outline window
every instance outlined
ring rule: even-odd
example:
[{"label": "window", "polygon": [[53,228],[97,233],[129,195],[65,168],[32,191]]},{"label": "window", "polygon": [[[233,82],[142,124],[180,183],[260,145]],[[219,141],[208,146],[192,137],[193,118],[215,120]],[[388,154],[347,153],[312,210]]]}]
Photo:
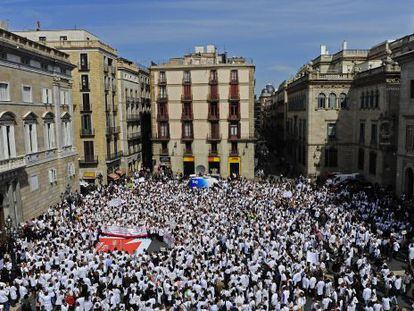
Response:
[{"label": "window", "polygon": [[184,78],[183,76],[184,83],[190,83],[191,81],[191,75],[190,71],[184,71]]},{"label": "window", "polygon": [[407,152],[414,152],[414,125],[407,125],[406,128],[406,144],[405,148]]},{"label": "window", "polygon": [[1,82],[0,85],[0,101],[10,101],[10,94],[9,87],[9,83]]},{"label": "window", "polygon": [[333,109],[337,108],[336,107],[336,104],[337,98],[336,94],[332,93],[329,96],[328,104],[328,108]]},{"label": "window", "polygon": [[375,93],[375,97],[374,104],[375,108],[378,108],[379,106],[379,90],[376,90]]},{"label": "window", "polygon": [[377,144],[378,131],[377,130],[377,125],[376,123],[372,123],[371,126],[371,144]]},{"label": "window", "polygon": [[364,170],[365,154],[365,152],[363,148],[359,148],[358,153],[358,169],[360,170]]},{"label": "window", "polygon": [[48,150],[52,149],[56,147],[55,138],[55,125],[54,123],[50,121],[46,121],[44,124],[44,130],[45,148]]},{"label": "window", "polygon": [[410,83],[410,98],[413,99],[414,99],[414,80],[411,80]]},{"label": "window", "polygon": [[67,173],[69,177],[71,177],[75,176],[75,166],[73,162],[69,162],[67,166]]},{"label": "window", "polygon": [[85,161],[89,161],[89,162],[94,160],[94,142],[92,141],[84,141],[84,155]]},{"label": "window", "polygon": [[217,70],[211,70],[210,73],[210,82],[217,82],[218,79],[217,74]]},{"label": "window", "polygon": [[360,98],[360,109],[363,109],[365,105],[365,94],[366,93],[362,92]]},{"label": "window", "polygon": [[341,93],[339,97],[340,108],[342,109],[346,109],[347,107],[347,95],[345,93]]},{"label": "window", "polygon": [[328,147],[325,151],[325,167],[337,167],[338,159],[338,153],[336,148],[332,147]]},{"label": "window", "polygon": [[31,176],[30,177],[30,182],[29,180],[30,185],[30,189],[32,192],[37,190],[39,189],[38,176],[39,175],[33,175]]},{"label": "window", "polygon": [[16,157],[16,150],[15,141],[14,130],[14,126],[11,122],[7,122],[9,123],[7,124],[0,125],[0,159],[8,159]]},{"label": "window", "polygon": [[164,71],[160,71],[159,76],[159,82],[166,82],[166,75]]},{"label": "window", "polygon": [[237,124],[231,124],[229,125],[230,131],[230,136],[233,137],[239,137],[239,125]]},{"label": "window", "polygon": [[336,123],[328,123],[327,126],[327,133],[328,139],[336,139]]},{"label": "window", "polygon": [[361,122],[360,124],[359,131],[359,141],[360,143],[364,143],[365,141],[365,123]]},{"label": "window", "polygon": [[160,136],[163,137],[168,137],[168,123],[160,123]]},{"label": "window", "polygon": [[81,53],[80,56],[80,70],[87,70],[88,68],[88,54],[84,53]]},{"label": "window", "polygon": [[372,151],[369,154],[369,174],[374,175],[376,174],[376,161],[377,157],[376,152]]},{"label": "window", "polygon": [[32,122],[30,123],[25,123],[24,128],[25,132],[26,152],[28,154],[35,153],[38,151],[37,136],[36,123]]},{"label": "window", "polygon": [[54,183],[57,182],[57,170],[54,168],[50,168],[48,172],[49,180],[50,183]]},{"label": "window", "polygon": [[32,90],[31,86],[23,86],[22,89],[22,98],[23,102],[27,103],[31,103],[32,101]]},{"label": "window", "polygon": [[65,105],[69,105],[69,91],[65,90],[61,90],[60,93],[60,103],[62,106]]},{"label": "window", "polygon": [[60,36],[60,41],[66,41],[67,40],[67,36]]},{"label": "window", "polygon": [[322,93],[321,92],[318,96],[318,109],[323,109],[325,108],[326,100],[326,95]]},{"label": "window", "polygon": [[370,108],[374,108],[374,91],[371,90],[370,92],[369,101],[369,106]]},{"label": "window", "polygon": [[232,102],[230,105],[230,116],[237,117],[238,117],[239,113],[239,104],[236,102]]},{"label": "window", "polygon": [[183,125],[183,137],[191,137],[193,136],[192,129],[192,123],[190,122],[185,122]]},{"label": "window", "polygon": [[63,146],[71,146],[72,144],[71,125],[71,121],[67,120],[62,120],[62,124],[63,140]]},{"label": "window", "polygon": [[237,154],[238,153],[238,149],[237,146],[238,148],[237,144],[238,146],[237,142],[232,142],[231,145],[231,151],[233,154]]},{"label": "window", "polygon": [[87,134],[92,134],[91,117],[91,115],[87,114],[81,116],[81,127],[82,133]]},{"label": "window", "polygon": [[39,36],[39,41],[43,42],[46,41],[46,37],[44,36]]},{"label": "window", "polygon": [[81,86],[82,90],[89,90],[89,82],[88,75],[81,75]]},{"label": "window", "polygon": [[230,76],[231,82],[236,83],[238,82],[238,71],[236,70],[231,70],[231,74]]},{"label": "window", "polygon": [[164,86],[160,86],[159,91],[160,92],[159,95],[160,98],[166,98],[166,87]]},{"label": "window", "polygon": [[46,88],[42,88],[42,103],[47,104],[52,104],[52,89]]},{"label": "window", "polygon": [[90,100],[89,93],[83,93],[82,95],[83,111],[91,111]]}]

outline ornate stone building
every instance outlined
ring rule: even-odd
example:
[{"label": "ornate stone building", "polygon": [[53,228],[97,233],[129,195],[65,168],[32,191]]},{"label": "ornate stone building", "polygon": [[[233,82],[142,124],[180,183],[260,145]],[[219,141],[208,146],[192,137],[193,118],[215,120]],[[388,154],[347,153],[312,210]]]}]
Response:
[{"label": "ornate stone building", "polygon": [[188,175],[203,171],[217,174],[226,177],[232,174],[240,175],[250,178],[254,178],[254,65],[248,62],[245,58],[237,57],[228,58],[226,53],[219,54],[214,46],[207,46],[206,50],[202,47],[196,47],[195,52],[179,58],[170,59],[168,63],[151,66],[152,104],[152,128],[154,147],[154,162],[157,167],[168,166],[176,173],[180,172]]},{"label": "ornate stone building", "polygon": [[62,193],[69,187],[73,191],[79,188],[77,154],[73,141],[73,128],[72,81],[71,72],[74,67],[70,62],[68,54],[27,39],[6,30],[0,29],[0,229],[4,224],[4,219],[10,216],[15,224],[39,215],[52,205],[60,201]]},{"label": "ornate stone building", "polygon": [[121,170],[121,161],[123,154],[120,138],[120,130],[118,87],[116,75],[117,71],[117,50],[103,42],[97,37],[88,31],[80,30],[52,30],[24,31],[14,32],[32,40],[41,42],[69,54],[70,61],[78,67],[73,72],[73,92],[75,143],[80,155],[79,163],[80,171],[79,178],[89,182],[95,182],[101,180],[104,184],[111,179],[116,179],[123,174]]}]

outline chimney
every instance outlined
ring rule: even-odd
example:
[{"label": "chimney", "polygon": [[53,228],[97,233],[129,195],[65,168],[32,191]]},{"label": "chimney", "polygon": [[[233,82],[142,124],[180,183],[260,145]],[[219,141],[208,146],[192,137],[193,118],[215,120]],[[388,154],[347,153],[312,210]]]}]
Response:
[{"label": "chimney", "polygon": [[5,20],[0,20],[0,29],[8,30],[8,22]]},{"label": "chimney", "polygon": [[326,55],[327,53],[327,49],[326,45],[320,45],[320,55]]},{"label": "chimney", "polygon": [[342,50],[347,50],[347,41],[345,40],[343,40],[342,45]]}]

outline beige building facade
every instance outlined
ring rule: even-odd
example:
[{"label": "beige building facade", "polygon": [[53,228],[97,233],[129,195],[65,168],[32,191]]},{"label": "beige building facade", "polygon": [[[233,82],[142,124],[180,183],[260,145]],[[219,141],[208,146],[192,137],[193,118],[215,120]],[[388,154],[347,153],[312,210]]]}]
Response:
[{"label": "beige building facade", "polygon": [[121,166],[122,170],[129,174],[138,171],[146,166],[143,162],[145,156],[143,154],[145,147],[143,148],[144,143],[151,143],[143,137],[143,127],[147,126],[144,124],[150,117],[150,108],[149,101],[150,97],[149,84],[149,70],[126,59],[118,58],[117,74],[120,118],[121,129],[120,138],[121,147],[124,152],[122,157]]},{"label": "beige building facade", "polygon": [[195,52],[180,58],[171,59],[167,64],[151,66],[152,127],[154,163],[156,167],[170,167],[173,172],[188,175],[201,172],[216,174],[226,177],[232,174],[254,178],[254,73],[255,67],[243,58],[228,58],[226,54],[219,54],[214,46],[196,47]]},{"label": "beige building facade", "polygon": [[0,29],[0,228],[4,226],[4,221],[9,215],[15,224],[37,216],[46,211],[49,206],[59,202],[62,194],[69,187],[73,192],[79,188],[78,173],[78,156],[74,143],[73,126],[72,81],[71,72],[74,67],[71,63],[67,54],[17,35],[6,30]]},{"label": "beige building facade", "polygon": [[118,85],[116,76],[117,72],[117,50],[104,43],[96,36],[85,30],[40,30],[38,31],[26,31],[14,32],[32,40],[41,42],[69,54],[69,60],[77,66],[73,71],[73,95],[75,144],[79,153],[79,178],[89,182],[101,182],[105,184],[110,180],[119,178],[119,174],[124,174],[121,170],[121,163],[123,152],[120,140],[120,131]]}]

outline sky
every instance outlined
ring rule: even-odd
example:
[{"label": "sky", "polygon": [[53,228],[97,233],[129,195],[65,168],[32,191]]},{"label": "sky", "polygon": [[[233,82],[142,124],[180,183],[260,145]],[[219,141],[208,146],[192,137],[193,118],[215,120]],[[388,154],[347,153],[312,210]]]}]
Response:
[{"label": "sky", "polygon": [[216,45],[220,51],[227,51],[229,56],[242,56],[252,59],[256,67],[256,93],[260,91],[267,83],[271,83],[277,87],[282,81],[289,78],[304,64],[318,55],[321,43],[327,45],[329,52],[339,51],[343,40],[348,41],[348,48],[356,48],[365,49],[384,41],[395,39],[414,32],[414,5],[413,0],[250,0],[72,0],[0,0],[0,20],[7,20],[10,30],[21,30],[34,29],[38,20],[42,29],[67,29],[80,28],[88,30],[118,50],[120,56],[147,65],[152,61],[159,62],[191,52],[194,46],[212,44]]}]

